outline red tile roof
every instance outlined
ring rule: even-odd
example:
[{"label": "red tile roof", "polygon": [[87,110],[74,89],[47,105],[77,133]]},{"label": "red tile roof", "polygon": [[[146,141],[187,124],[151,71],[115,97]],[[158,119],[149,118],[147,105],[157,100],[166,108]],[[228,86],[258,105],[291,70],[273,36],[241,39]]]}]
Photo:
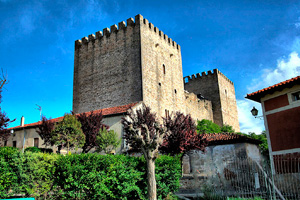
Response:
[{"label": "red tile roof", "polygon": [[261,98],[268,94],[271,94],[275,92],[276,91],[281,91],[286,88],[290,88],[294,86],[295,85],[299,85],[300,83],[300,76],[299,76],[292,78],[274,85],[257,91],[252,93],[246,95],[248,96],[244,97],[254,101],[259,102],[261,102]]},{"label": "red tile roof", "polygon": [[[132,107],[136,105],[138,102],[134,103],[133,103],[125,105],[114,107],[101,109],[93,111],[94,113],[98,113],[102,112],[103,116],[107,116],[112,115],[124,113]],[[25,128],[29,128],[34,127],[41,124],[41,121],[33,123],[27,124],[26,124],[23,126],[18,126],[10,128],[7,130],[16,129]],[[64,118],[63,117],[59,117],[57,118],[51,119],[51,121],[56,122],[60,121]],[[90,114],[92,111],[88,112],[84,112],[87,114]],[[80,115],[78,114],[77,114],[75,115]]]},{"label": "red tile roof", "polygon": [[214,133],[212,134],[204,134],[204,138],[207,139],[208,145],[218,145],[227,144],[242,143],[261,144],[261,141],[242,135],[241,135],[234,133]]}]

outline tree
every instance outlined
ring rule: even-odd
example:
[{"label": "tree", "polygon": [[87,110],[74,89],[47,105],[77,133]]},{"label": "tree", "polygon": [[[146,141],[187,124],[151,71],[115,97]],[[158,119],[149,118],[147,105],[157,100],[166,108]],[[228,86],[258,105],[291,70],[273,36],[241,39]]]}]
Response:
[{"label": "tree", "polygon": [[209,120],[204,119],[200,121],[198,121],[197,126],[197,132],[201,134],[206,133],[219,133],[221,132],[221,128],[216,124]]},{"label": "tree", "polygon": [[[47,119],[43,114],[42,118],[41,123],[37,126],[36,131],[44,142],[43,145],[48,146],[53,146],[55,145],[55,141],[53,140],[53,136],[52,132],[53,132],[55,126],[55,122],[50,119]],[[62,145],[58,145],[58,153],[60,153],[61,148],[62,150]]]},{"label": "tree", "polygon": [[234,133],[235,132],[232,126],[228,125],[223,125],[221,128],[221,132],[226,133]]},{"label": "tree", "polygon": [[[10,133],[7,129],[7,128],[9,125],[11,123],[15,121],[15,119],[11,120],[10,119],[4,111],[3,112],[0,106],[0,142],[3,141],[1,142],[7,141],[10,135]],[[4,86],[4,85],[8,84],[7,74],[4,74],[3,69],[1,69],[0,84],[0,104],[2,101],[2,90]]]},{"label": "tree", "polygon": [[184,115],[183,113],[177,112],[174,117],[168,115],[164,120],[164,125],[169,133],[169,134],[165,136],[164,141],[159,150],[163,153],[174,155],[187,152],[194,149],[198,149],[204,151],[207,144],[206,139],[203,138],[203,134],[197,134],[194,120],[192,119],[190,115]]},{"label": "tree", "polygon": [[141,109],[134,111],[132,109],[127,112],[127,116],[121,120],[124,127],[124,133],[125,131],[123,138],[127,141],[125,142],[131,146],[129,147],[136,149],[140,149],[144,156],[147,163],[147,177],[148,199],[151,200],[156,200],[157,198],[156,190],[155,167],[155,161],[158,155],[158,150],[159,146],[163,143],[163,139],[166,133],[166,129],[161,126],[158,122],[155,114],[151,112],[150,108],[143,104]]},{"label": "tree", "polygon": [[55,145],[55,143],[52,139],[52,132],[54,129],[55,124],[52,120],[51,122],[51,118],[49,119],[47,119],[43,114],[42,118],[41,123],[37,126],[36,131],[44,142],[44,144],[42,145],[51,146]]},{"label": "tree", "polygon": [[67,153],[69,153],[70,148],[76,147],[74,148],[82,147],[84,144],[85,140],[85,136],[82,131],[80,122],[76,119],[75,115],[67,114],[65,114],[63,119],[62,121],[57,123],[57,124],[52,132],[52,142],[53,142],[57,145],[62,145],[62,147],[66,147],[67,149]]},{"label": "tree", "polygon": [[107,154],[111,153],[112,151],[118,147],[120,143],[120,139],[118,139],[118,135],[112,130],[108,130],[105,128],[101,129],[100,129],[98,134],[96,137],[95,145],[97,150],[97,152],[99,152],[103,151]]},{"label": "tree", "polygon": [[83,147],[82,146],[83,151],[81,152],[85,153],[89,152],[92,148],[97,146],[96,139],[97,135],[99,134],[99,130],[104,129],[109,129],[109,126],[105,125],[103,122],[103,116],[101,112],[100,113],[96,113],[92,111],[90,114],[83,113],[78,115],[77,116],[78,121],[81,123],[81,128],[85,136],[85,143]]},{"label": "tree", "polygon": [[[7,141],[10,136],[10,133],[8,129],[7,131],[7,127],[9,126],[9,124],[15,121],[15,118],[14,120],[10,120],[10,119],[6,114],[4,111],[3,113],[0,106],[0,141],[5,142],[3,141]],[[1,90],[0,92],[1,94]]]}]

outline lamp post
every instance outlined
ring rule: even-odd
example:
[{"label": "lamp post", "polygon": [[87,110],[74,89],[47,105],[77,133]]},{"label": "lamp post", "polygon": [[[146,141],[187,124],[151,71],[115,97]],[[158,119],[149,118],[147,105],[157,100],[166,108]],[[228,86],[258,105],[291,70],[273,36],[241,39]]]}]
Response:
[{"label": "lamp post", "polygon": [[256,118],[263,119],[263,116],[257,116],[258,114],[258,110],[253,106],[252,110],[251,111],[252,115]]}]

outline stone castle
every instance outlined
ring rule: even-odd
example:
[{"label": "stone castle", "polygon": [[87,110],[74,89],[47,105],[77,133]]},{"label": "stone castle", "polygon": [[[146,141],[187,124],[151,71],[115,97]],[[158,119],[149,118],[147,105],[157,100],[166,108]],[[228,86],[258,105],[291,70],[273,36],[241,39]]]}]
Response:
[{"label": "stone castle", "polygon": [[104,29],[79,40],[75,41],[74,72],[73,103],[73,111],[77,113],[129,104],[135,102],[142,102],[151,107],[152,111],[156,112],[158,116],[165,116],[165,112],[173,112],[180,111],[186,114],[190,114],[195,120],[208,119],[213,121],[219,125],[227,124],[232,126],[237,131],[239,131],[239,126],[234,84],[223,74],[217,69],[183,78],[182,68],[181,47],[175,42],[141,15],[136,15],[135,19],[131,18],[127,19],[127,23],[123,22]]}]

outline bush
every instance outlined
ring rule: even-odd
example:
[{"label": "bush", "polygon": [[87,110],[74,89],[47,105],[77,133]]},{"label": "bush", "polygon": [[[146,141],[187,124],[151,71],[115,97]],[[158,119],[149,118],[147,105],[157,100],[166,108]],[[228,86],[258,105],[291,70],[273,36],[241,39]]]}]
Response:
[{"label": "bush", "polygon": [[49,153],[53,153],[53,149],[47,148],[40,148],[41,152],[51,154]]},{"label": "bush", "polygon": [[33,152],[34,153],[41,152],[41,149],[40,149],[36,147],[27,147],[24,152]]},{"label": "bush", "polygon": [[53,174],[55,173],[55,163],[59,155],[55,154],[34,153],[28,151],[22,155],[21,159],[22,165],[21,177],[20,181],[21,183],[21,193],[28,197],[33,196],[37,198],[45,197],[49,196],[50,191],[51,192],[54,180]]},{"label": "bush", "polygon": [[[122,155],[77,154],[69,155],[65,156],[56,154],[34,153],[28,150],[23,154],[18,151],[18,149],[10,147],[2,147],[0,151],[0,198],[7,198],[19,194],[29,197],[35,197],[39,199],[131,199],[144,199],[147,197],[146,174],[146,163],[144,157],[133,157]],[[160,156],[156,161],[156,174],[158,190],[158,199],[163,199],[179,188],[179,179],[181,175],[180,157]]]},{"label": "bush", "polygon": [[56,179],[55,180],[60,193],[58,198],[77,199],[143,199],[142,190],[139,188],[137,183],[140,182],[144,173],[135,169],[139,163],[138,160],[140,158],[129,157],[122,155],[109,155],[87,154],[76,155],[60,156],[57,162],[57,168],[55,174]]},{"label": "bush", "polygon": [[13,147],[0,147],[0,194],[0,198],[7,198],[11,196],[12,196],[14,191],[18,191],[19,182],[18,181],[20,178],[20,169],[19,167],[20,153],[17,148]]},{"label": "bush", "polygon": [[180,185],[179,182],[180,177],[181,179],[181,155],[174,157],[163,155],[161,157],[160,155],[156,161],[156,171],[157,189],[157,193],[158,199],[163,199],[167,197],[170,192],[176,192]]}]

